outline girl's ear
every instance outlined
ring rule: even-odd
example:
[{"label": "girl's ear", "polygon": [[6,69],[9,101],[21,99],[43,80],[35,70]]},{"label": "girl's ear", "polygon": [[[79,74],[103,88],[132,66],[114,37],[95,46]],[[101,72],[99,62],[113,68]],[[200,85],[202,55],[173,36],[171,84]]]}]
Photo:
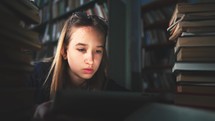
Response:
[{"label": "girl's ear", "polygon": [[67,58],[67,53],[65,47],[62,47],[61,52],[61,54],[65,61]]}]

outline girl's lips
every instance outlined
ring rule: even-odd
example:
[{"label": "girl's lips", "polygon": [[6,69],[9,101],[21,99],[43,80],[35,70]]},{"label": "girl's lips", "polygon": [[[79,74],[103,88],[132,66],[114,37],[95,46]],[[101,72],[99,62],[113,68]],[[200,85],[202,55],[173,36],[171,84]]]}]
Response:
[{"label": "girl's lips", "polygon": [[92,74],[93,73],[93,69],[88,68],[85,68],[84,70],[83,68],[83,72],[86,74]]}]

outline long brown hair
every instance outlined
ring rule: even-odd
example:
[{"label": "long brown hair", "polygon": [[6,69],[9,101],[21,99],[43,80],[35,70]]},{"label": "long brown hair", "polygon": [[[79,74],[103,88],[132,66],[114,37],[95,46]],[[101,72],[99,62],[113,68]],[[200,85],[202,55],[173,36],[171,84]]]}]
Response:
[{"label": "long brown hair", "polygon": [[[63,76],[62,76],[65,70],[63,66],[67,64],[67,61],[64,60],[62,55],[61,53],[62,49],[65,49],[68,45],[71,39],[70,40],[71,34],[73,32],[71,32],[74,27],[79,27],[88,26],[92,27],[102,34],[104,36],[105,40],[104,44],[105,42],[106,44],[106,40],[108,32],[108,28],[107,21],[106,21],[102,18],[99,17],[95,15],[86,15],[85,13],[79,12],[74,12],[71,17],[66,20],[60,35],[56,51],[52,64],[45,82],[46,82],[52,72],[53,72],[52,80],[50,90],[50,95],[51,97],[55,96],[56,92],[60,89],[62,88],[63,82]],[[107,68],[107,57],[106,50],[104,47],[104,51],[101,63],[97,71],[91,79],[87,80],[89,88],[94,89],[102,89],[102,87],[104,84],[106,80]]]}]

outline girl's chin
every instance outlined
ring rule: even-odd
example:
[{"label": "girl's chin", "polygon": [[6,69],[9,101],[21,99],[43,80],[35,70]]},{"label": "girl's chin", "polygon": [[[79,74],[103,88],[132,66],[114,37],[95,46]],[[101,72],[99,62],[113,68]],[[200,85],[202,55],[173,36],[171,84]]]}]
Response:
[{"label": "girl's chin", "polygon": [[88,79],[92,78],[92,75],[85,75],[81,77],[84,79]]}]

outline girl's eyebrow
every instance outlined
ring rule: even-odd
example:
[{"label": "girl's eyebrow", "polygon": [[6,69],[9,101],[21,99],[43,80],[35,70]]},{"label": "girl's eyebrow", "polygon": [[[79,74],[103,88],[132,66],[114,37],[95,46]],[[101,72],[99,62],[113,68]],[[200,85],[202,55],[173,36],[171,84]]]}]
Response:
[{"label": "girl's eyebrow", "polygon": [[100,48],[104,48],[104,46],[102,45],[96,47]]},{"label": "girl's eyebrow", "polygon": [[[87,44],[82,43],[78,43],[74,46],[87,46]],[[104,46],[102,45],[100,45],[95,47],[99,48],[104,48]]]},{"label": "girl's eyebrow", "polygon": [[78,43],[74,46],[87,46],[87,44],[82,43]]}]

